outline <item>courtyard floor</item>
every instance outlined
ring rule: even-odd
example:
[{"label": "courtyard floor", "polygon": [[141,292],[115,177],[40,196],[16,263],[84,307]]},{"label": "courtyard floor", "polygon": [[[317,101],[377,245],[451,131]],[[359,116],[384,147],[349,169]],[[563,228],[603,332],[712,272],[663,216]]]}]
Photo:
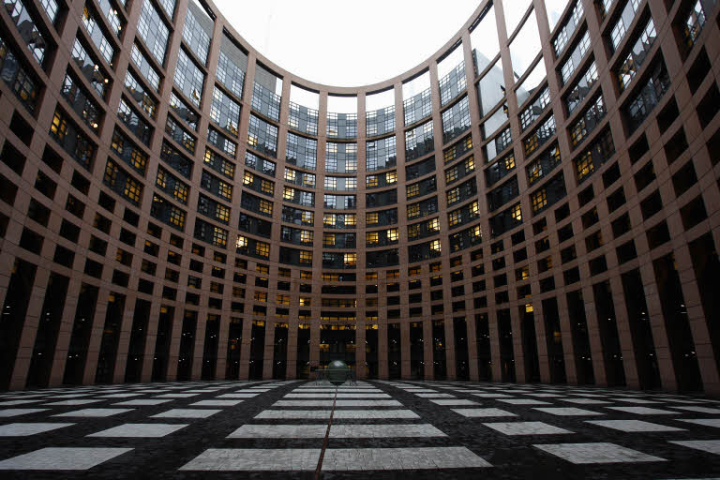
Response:
[{"label": "courtyard floor", "polygon": [[121,478],[143,479],[268,478],[334,478],[464,478],[507,479],[516,478],[661,479],[720,478],[720,401],[693,396],[570,386],[457,382],[368,381],[340,386],[303,381],[220,381],[146,384],[125,384],[0,393],[0,477],[4,479]]}]

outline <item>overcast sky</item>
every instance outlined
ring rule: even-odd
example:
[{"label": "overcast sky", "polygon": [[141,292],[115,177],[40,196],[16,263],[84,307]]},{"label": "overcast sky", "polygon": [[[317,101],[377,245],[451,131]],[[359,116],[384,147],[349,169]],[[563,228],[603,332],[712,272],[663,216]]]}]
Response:
[{"label": "overcast sky", "polygon": [[361,86],[378,82],[398,75],[425,60],[449,40],[461,27],[479,4],[481,0],[367,0],[359,1],[325,0],[267,0],[252,3],[238,0],[215,0],[222,13],[250,44],[274,63],[300,77],[323,84],[339,86]]}]

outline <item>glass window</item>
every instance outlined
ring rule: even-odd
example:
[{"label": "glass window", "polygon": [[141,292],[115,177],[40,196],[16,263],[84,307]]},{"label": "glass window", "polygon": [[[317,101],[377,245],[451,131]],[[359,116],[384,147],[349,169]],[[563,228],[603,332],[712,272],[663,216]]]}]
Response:
[{"label": "glass window", "polygon": [[570,0],[545,0],[544,2],[547,14],[549,26],[550,31],[552,31],[560,20],[561,16],[565,9],[569,1]]},{"label": "glass window", "polygon": [[244,85],[245,73],[247,66],[247,57],[245,53],[236,46],[234,42],[224,35],[221,44],[216,75],[217,79],[233,94],[238,98],[242,98]]},{"label": "glass window", "polygon": [[162,19],[160,15],[149,0],[144,0],[138,24],[138,34],[150,52],[161,65],[164,64],[165,56],[169,34],[169,29]]},{"label": "glass window", "polygon": [[481,115],[487,115],[505,96],[505,86],[504,77],[501,60],[497,60],[478,83],[477,86]]},{"label": "glass window", "polygon": [[189,0],[182,37],[190,49],[204,65],[206,64],[210,43],[211,36],[213,31],[213,21],[199,4],[194,0]]},{"label": "glass window", "polygon": [[137,44],[133,44],[131,51],[131,59],[142,75],[150,84],[156,92],[160,92],[160,86],[161,78],[159,74],[140,50]]},{"label": "glass window", "polygon": [[490,5],[488,9],[482,13],[472,28],[470,35],[470,39],[472,48],[475,74],[479,75],[499,53],[499,41],[494,6]]},{"label": "glass window", "polygon": [[174,79],[174,83],[195,106],[199,106],[202,98],[205,76],[199,67],[198,68],[182,48],[180,49],[177,62]]},{"label": "glass window", "polygon": [[543,84],[546,78],[546,70],[544,61],[540,59],[533,69],[518,87],[516,91],[518,106],[521,106],[529,98],[534,95],[540,85]]},{"label": "glass window", "polygon": [[229,97],[221,90],[218,87],[214,87],[213,96],[210,113],[211,120],[230,134],[237,137],[240,117],[240,105]]},{"label": "glass window", "polygon": [[520,31],[510,44],[509,49],[512,62],[514,78],[517,80],[525,73],[541,50],[541,46],[535,12],[532,13],[525,22]]},{"label": "glass window", "polygon": [[278,128],[254,115],[251,115],[248,133],[248,145],[258,151],[276,158],[277,151]]},{"label": "glass window", "polygon": [[502,0],[503,9],[508,37],[510,37],[527,11],[533,0]]}]

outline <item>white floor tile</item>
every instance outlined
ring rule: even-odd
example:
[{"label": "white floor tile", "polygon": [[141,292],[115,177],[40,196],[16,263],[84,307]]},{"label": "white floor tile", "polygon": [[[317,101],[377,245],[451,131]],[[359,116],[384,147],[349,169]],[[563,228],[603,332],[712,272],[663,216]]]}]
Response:
[{"label": "white floor tile", "polygon": [[207,418],[213,415],[222,411],[223,410],[209,409],[173,409],[154,415],[150,418]]},{"label": "white floor tile", "polygon": [[125,424],[88,435],[88,437],[126,438],[157,438],[164,437],[181,429],[187,426],[186,424],[166,424],[152,423],[150,424]]},{"label": "white floor tile", "polygon": [[593,464],[666,461],[665,459],[647,454],[634,450],[610,443],[566,443],[564,444],[555,444],[533,445],[537,448],[575,464]]},{"label": "white floor tile", "polygon": [[0,461],[0,470],[86,470],[130,451],[133,448],[44,448],[39,450]]},{"label": "white floor tile", "polygon": [[209,449],[179,469],[185,471],[314,471],[317,467],[321,450],[317,449]]},{"label": "white floor tile", "polygon": [[500,409],[492,408],[470,408],[466,409],[452,409],[452,411],[463,416],[470,418],[500,417],[516,417],[517,415]]},{"label": "white floor tile", "polygon": [[28,436],[46,432],[74,425],[74,423],[13,423],[0,426],[0,437]]},{"label": "white floor tile", "polygon": [[104,408],[90,408],[86,409],[79,410],[53,415],[55,417],[86,417],[90,418],[97,417],[107,417],[124,413],[132,411],[134,409],[126,409]]},{"label": "white floor tile", "polygon": [[566,434],[574,433],[573,432],[541,422],[499,422],[497,423],[483,423],[483,425],[506,435],[543,435]]},{"label": "white floor tile", "polygon": [[631,432],[668,432],[683,431],[683,429],[637,420],[596,420],[594,421],[585,421],[588,423],[603,427],[630,433]]}]

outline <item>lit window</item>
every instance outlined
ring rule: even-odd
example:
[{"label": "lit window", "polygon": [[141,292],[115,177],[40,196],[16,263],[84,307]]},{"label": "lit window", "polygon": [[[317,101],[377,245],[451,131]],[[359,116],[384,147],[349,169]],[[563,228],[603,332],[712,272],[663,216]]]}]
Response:
[{"label": "lit window", "polygon": [[512,206],[511,214],[512,218],[517,221],[522,221],[522,215],[521,206],[522,205],[518,204],[513,207]]},{"label": "lit window", "polygon": [[273,183],[263,179],[262,181],[261,179],[261,191],[264,193],[271,195],[274,193],[274,185]]},{"label": "lit window", "polygon": [[430,244],[430,250],[435,253],[440,253],[441,251],[441,245],[439,240],[433,240]]},{"label": "lit window", "polygon": [[357,254],[355,253],[345,253],[344,256],[343,260],[345,268],[346,267],[355,267],[357,263]]},{"label": "lit window", "polygon": [[273,203],[269,201],[260,199],[259,204],[259,212],[260,212],[267,215],[272,215],[273,209]]},{"label": "lit window", "polygon": [[406,188],[406,194],[407,198],[411,198],[415,196],[419,195],[419,184],[414,184],[412,185],[408,185]]},{"label": "lit window", "polygon": [[534,193],[531,197],[533,212],[537,212],[544,208],[548,204],[547,198],[547,194],[544,188]]},{"label": "lit window", "polygon": [[374,225],[378,223],[379,221],[379,214],[376,212],[372,213],[367,213],[366,216],[366,223],[369,225]]},{"label": "lit window", "polygon": [[376,232],[367,232],[366,235],[366,244],[369,245],[375,245],[379,243],[379,234]]},{"label": "lit window", "polygon": [[324,226],[326,226],[331,227],[336,225],[336,215],[334,214],[324,214],[323,217],[323,222]]},{"label": "lit window", "polygon": [[418,204],[407,205],[407,217],[410,218],[414,218],[420,216],[420,205]]},{"label": "lit window", "polygon": [[397,242],[399,238],[398,231],[398,229],[389,229],[387,232],[387,240],[390,242]]},{"label": "lit window", "polygon": [[262,242],[257,242],[256,245],[256,255],[257,255],[264,258],[269,258],[269,251],[270,247],[269,244]]}]

